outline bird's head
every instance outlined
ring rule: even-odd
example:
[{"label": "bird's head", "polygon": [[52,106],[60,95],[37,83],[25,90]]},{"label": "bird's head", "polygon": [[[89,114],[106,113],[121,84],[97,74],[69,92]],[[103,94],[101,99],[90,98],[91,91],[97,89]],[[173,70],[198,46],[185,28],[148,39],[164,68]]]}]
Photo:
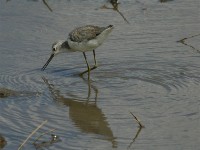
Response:
[{"label": "bird's head", "polygon": [[64,42],[65,41],[57,41],[53,43],[52,46],[52,54],[56,55],[62,52],[62,46]]},{"label": "bird's head", "polygon": [[50,57],[42,68],[43,69],[40,69],[44,71],[45,69],[53,58],[54,56],[60,53],[64,52],[69,49],[69,46],[67,41],[60,41],[62,40],[55,42],[52,44],[52,52],[50,56]]}]

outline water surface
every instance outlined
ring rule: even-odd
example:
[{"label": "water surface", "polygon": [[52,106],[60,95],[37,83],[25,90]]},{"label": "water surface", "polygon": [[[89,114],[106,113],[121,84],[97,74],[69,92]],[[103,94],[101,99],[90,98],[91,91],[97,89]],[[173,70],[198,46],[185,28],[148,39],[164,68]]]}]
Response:
[{"label": "water surface", "polygon": [[[121,1],[119,9],[131,24],[127,24],[117,12],[110,9],[98,9],[107,2],[94,0],[54,1],[49,0],[48,3],[54,12],[49,11],[42,1],[24,0],[24,1],[0,1],[0,46],[1,50],[0,61],[0,87],[16,91],[23,91],[40,94],[20,95],[15,95],[0,99],[0,134],[7,140],[4,150],[16,149],[36,127],[44,121],[49,120],[25,145],[24,149],[36,149],[31,143],[42,133],[55,128],[54,133],[60,137],[61,141],[42,148],[47,149],[120,149],[136,149],[140,150],[155,149],[197,150],[199,146],[199,122],[200,54],[198,54],[200,35],[185,41],[196,49],[175,41],[198,34],[200,28],[199,13],[199,0],[178,0],[161,2],[157,0],[145,0],[139,1],[133,0]],[[50,55],[51,44],[58,39],[66,39],[70,31],[75,28],[87,24],[93,24],[103,26],[113,24],[115,28],[105,43],[96,50],[99,67],[91,73],[91,81],[87,82],[87,76],[81,78],[77,75],[86,69],[83,55],[79,53],[65,54],[55,57],[44,72],[40,70]],[[140,130],[130,112],[135,114],[146,127]],[[93,63],[92,53],[87,53],[89,63]]]}]

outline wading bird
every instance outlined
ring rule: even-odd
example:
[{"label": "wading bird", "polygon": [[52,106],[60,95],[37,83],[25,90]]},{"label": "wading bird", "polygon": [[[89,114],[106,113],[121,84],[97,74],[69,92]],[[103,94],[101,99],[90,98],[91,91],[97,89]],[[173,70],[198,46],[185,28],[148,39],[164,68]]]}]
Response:
[{"label": "wading bird", "polygon": [[[87,72],[89,76],[90,71],[96,68],[97,68],[97,63],[95,55],[95,49],[101,45],[108,36],[111,31],[112,31],[113,27],[113,25],[110,25],[106,27],[102,27],[90,25],[85,25],[87,26],[79,27],[70,32],[67,40],[66,41],[60,40],[52,44],[52,52],[50,57],[42,68],[42,70],[46,70],[45,69],[54,56],[60,53],[67,52],[82,52],[84,56],[86,64],[87,64],[87,70],[81,73],[80,75],[82,75]],[[87,58],[85,52],[87,52],[88,51],[93,51],[93,53],[95,65],[91,68],[90,67],[87,61]]]}]

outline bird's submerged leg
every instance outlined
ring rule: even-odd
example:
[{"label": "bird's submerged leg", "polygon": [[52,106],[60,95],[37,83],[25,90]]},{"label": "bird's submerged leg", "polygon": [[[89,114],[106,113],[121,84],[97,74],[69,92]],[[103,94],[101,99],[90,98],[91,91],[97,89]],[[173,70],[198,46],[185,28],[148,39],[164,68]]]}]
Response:
[{"label": "bird's submerged leg", "polygon": [[97,63],[96,59],[95,50],[93,50],[93,53],[95,65],[91,68],[90,67],[90,71],[91,71],[97,68]]},{"label": "bird's submerged leg", "polygon": [[95,65],[91,68],[90,67],[87,61],[87,58],[85,52],[83,52],[83,53],[85,60],[85,61],[87,65],[88,70],[85,71],[80,74],[82,76],[84,74],[88,72],[88,75],[90,75],[90,71],[96,69],[97,67],[97,63],[96,59],[95,50],[93,50],[93,53]]},{"label": "bird's submerged leg", "polygon": [[90,70],[91,70],[89,65],[87,61],[87,58],[85,52],[83,52],[84,57],[85,59],[85,63],[86,61],[87,67],[88,69],[85,71],[79,74],[81,75],[81,76],[86,73],[88,72],[88,77],[90,74]]}]

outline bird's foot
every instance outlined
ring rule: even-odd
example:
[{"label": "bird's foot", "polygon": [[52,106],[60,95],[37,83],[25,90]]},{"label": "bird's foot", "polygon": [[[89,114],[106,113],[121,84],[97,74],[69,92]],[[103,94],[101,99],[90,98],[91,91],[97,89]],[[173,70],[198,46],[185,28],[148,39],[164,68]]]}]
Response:
[{"label": "bird's foot", "polygon": [[97,68],[99,66],[95,65],[90,69],[93,70]]},{"label": "bird's foot", "polygon": [[84,71],[78,75],[82,77],[84,74],[88,72],[89,74],[90,72],[90,70],[86,70]]},{"label": "bird's foot", "polygon": [[82,76],[86,73],[91,73],[89,72],[97,68],[97,65],[94,65],[93,67],[87,70],[86,70],[79,74],[79,76]]}]

